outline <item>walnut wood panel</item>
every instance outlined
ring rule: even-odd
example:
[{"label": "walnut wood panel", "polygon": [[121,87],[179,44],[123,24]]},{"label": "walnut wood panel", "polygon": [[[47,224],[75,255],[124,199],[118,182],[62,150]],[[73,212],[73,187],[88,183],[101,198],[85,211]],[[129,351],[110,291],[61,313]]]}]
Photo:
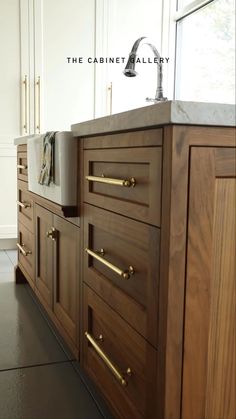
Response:
[{"label": "walnut wood panel", "polygon": [[[77,217],[79,213],[78,208],[78,206],[62,206],[56,203],[42,197],[34,193],[30,192],[35,203],[39,204],[39,205],[44,207],[50,211],[62,217]],[[76,219],[76,223],[73,218],[69,221],[73,223],[73,222],[77,225],[79,225],[79,219]]]},{"label": "walnut wood panel", "polygon": [[[148,148],[138,148],[95,150],[84,150],[84,201],[92,204],[150,224],[160,226],[161,181],[162,147],[153,147]],[[127,179],[134,177],[136,180],[136,187],[128,187],[104,184],[97,182],[90,182],[85,179],[85,175],[98,176],[103,175],[108,178]]]},{"label": "walnut wood panel", "polygon": [[18,151],[17,154],[17,165],[22,165],[26,167],[26,169],[22,169],[18,168],[17,171],[17,176],[20,180],[28,182],[28,172],[27,165],[28,167],[27,160],[27,152],[25,151]]},{"label": "walnut wood panel", "polygon": [[185,294],[185,282],[187,235],[188,203],[188,189],[189,155],[192,145],[235,147],[235,128],[204,127],[182,126],[168,126],[164,128],[163,153],[163,160],[162,207],[160,277],[158,327],[158,389],[157,393],[158,405],[158,418],[173,419],[179,419],[181,415],[183,340],[184,302]]},{"label": "walnut wood panel", "polygon": [[50,307],[52,307],[52,298],[53,276],[53,241],[47,236],[47,232],[52,228],[53,224],[53,217],[52,213],[43,208],[36,204],[35,207],[35,216],[36,228],[35,232],[36,238],[36,286],[43,298],[45,303]]},{"label": "walnut wood panel", "polygon": [[[127,382],[127,386],[123,386],[117,380],[84,335],[83,341],[84,361],[84,366],[114,410],[116,417],[125,419],[130,418],[156,418],[155,405],[156,353],[155,349],[150,345],[139,335],[118,315],[108,306],[88,287],[84,286],[84,325],[83,332],[88,331],[97,342],[99,346],[109,359],[123,376]],[[125,373],[129,367],[131,370],[131,376]],[[103,338],[102,341],[97,340],[101,334]]]},{"label": "walnut wood panel", "polygon": [[134,274],[128,279],[124,279],[110,269],[94,258],[90,256],[84,251],[84,281],[100,294],[107,302],[110,305],[153,345],[157,346],[157,318],[156,320],[159,280],[159,247],[160,233],[159,229],[149,225],[125,218],[116,214],[84,204],[84,249],[88,248],[96,252],[103,248],[105,252],[104,259],[108,261],[120,269],[126,271],[131,265],[134,269]]},{"label": "walnut wood panel", "polygon": [[235,382],[236,371],[235,364],[235,338],[236,334],[235,321],[235,280],[236,276],[235,253],[235,238],[236,166],[235,149],[193,148],[191,154],[188,253],[186,291],[184,347],[183,384],[182,419],[217,418],[234,419],[236,415],[236,408],[235,395],[236,391]]},{"label": "walnut wood panel", "polygon": [[26,208],[22,208],[19,204],[18,207],[18,219],[20,223],[24,224],[27,228],[29,230],[32,232],[34,231],[33,214],[33,208],[34,204],[33,201],[32,196],[29,192],[28,194],[27,184],[26,182],[18,180],[18,201],[26,205]]},{"label": "walnut wood panel", "polygon": [[77,303],[78,299],[77,294],[77,284],[79,279],[78,272],[78,263],[77,263],[79,252],[79,229],[74,225],[55,215],[53,217],[53,225],[57,232],[57,237],[54,243],[54,302],[53,309],[55,314],[73,341],[76,342],[77,332],[77,309],[78,311]]},{"label": "walnut wood panel", "polygon": [[161,146],[162,144],[163,130],[160,128],[154,128],[156,129],[151,129],[139,131],[125,132],[113,134],[102,135],[84,139],[84,148],[87,149],[107,148],[128,147],[138,147],[157,146]]},{"label": "walnut wood panel", "polygon": [[24,269],[28,274],[32,281],[34,282],[35,276],[35,254],[34,237],[33,235],[23,224],[19,223],[18,228],[18,243],[22,246],[24,250],[28,252],[29,251],[30,253],[25,256],[18,248],[18,261],[19,263]]}]

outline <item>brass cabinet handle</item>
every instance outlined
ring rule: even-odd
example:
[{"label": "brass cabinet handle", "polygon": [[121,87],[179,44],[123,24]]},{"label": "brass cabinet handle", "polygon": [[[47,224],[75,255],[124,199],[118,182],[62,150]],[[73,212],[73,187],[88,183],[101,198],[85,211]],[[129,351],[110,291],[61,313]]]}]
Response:
[{"label": "brass cabinet handle", "polygon": [[27,208],[31,208],[31,204],[26,202],[22,202],[17,200],[16,202],[18,203],[16,204],[22,208],[26,209]]},{"label": "brass cabinet handle", "polygon": [[[128,385],[128,383],[123,376],[117,369],[98,345],[97,344],[91,335],[90,335],[86,330],[85,335],[87,339],[91,344],[97,353],[107,366],[115,377],[123,387]],[[129,376],[133,375],[132,374],[132,372],[130,368],[127,368],[126,374]]]},{"label": "brass cabinet handle", "polygon": [[57,231],[53,226],[51,229],[46,232],[46,236],[52,240],[53,241],[55,241],[57,237]]},{"label": "brass cabinet handle", "polygon": [[24,248],[25,246],[24,244],[20,245],[22,244],[17,243],[17,247],[18,247],[20,252],[25,256],[29,256],[27,255],[31,254],[33,253],[31,251]]},{"label": "brass cabinet handle", "polygon": [[103,183],[120,186],[129,187],[135,187],[136,183],[136,179],[132,177],[133,178],[127,179],[122,179],[108,178],[102,175],[101,177],[93,176],[85,176],[86,180],[93,182],[98,182]]},{"label": "brass cabinet handle", "polygon": [[39,77],[38,75],[37,80],[35,83],[35,89],[37,90],[37,94],[34,95],[37,97],[36,104],[37,102],[37,110],[35,110],[35,124],[37,132],[38,133],[40,133],[41,127],[41,120],[40,122],[41,116],[40,112],[41,100],[41,84],[40,75]]},{"label": "brass cabinet handle", "polygon": [[23,111],[23,116],[24,120],[23,121],[23,125],[24,133],[27,134],[28,132],[28,78],[26,74],[23,81],[24,89],[24,100],[23,102],[24,106]]},{"label": "brass cabinet handle", "polygon": [[112,95],[113,93],[113,89],[112,82],[110,82],[109,86],[108,84],[109,99],[109,113],[111,116],[112,112],[112,106],[113,102],[112,104],[113,99]]},{"label": "brass cabinet handle", "polygon": [[27,169],[27,165],[23,165],[17,164],[17,169],[26,170]]},{"label": "brass cabinet handle", "polygon": [[[135,272],[133,267],[131,266],[129,266],[128,270],[122,270],[109,262],[97,253],[87,248],[84,251],[106,266],[116,273],[124,279],[129,279],[131,275],[135,274],[133,273]],[[104,255],[105,254],[104,249],[101,249],[100,254]]]}]

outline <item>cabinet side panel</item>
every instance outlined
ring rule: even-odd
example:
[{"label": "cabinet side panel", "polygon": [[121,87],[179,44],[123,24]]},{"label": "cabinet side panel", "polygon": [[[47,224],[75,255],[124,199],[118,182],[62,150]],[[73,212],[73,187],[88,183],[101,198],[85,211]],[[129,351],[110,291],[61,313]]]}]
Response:
[{"label": "cabinet side panel", "polygon": [[231,257],[235,251],[235,213],[236,191],[236,179],[223,179],[216,180],[215,195],[215,212],[213,232],[212,278],[210,323],[209,340],[207,378],[206,401],[206,418],[220,418],[231,419],[235,418],[236,408],[236,404],[235,393],[236,395],[235,380],[236,373],[235,366],[235,341],[236,337],[235,320],[235,286],[236,270],[235,257]]}]

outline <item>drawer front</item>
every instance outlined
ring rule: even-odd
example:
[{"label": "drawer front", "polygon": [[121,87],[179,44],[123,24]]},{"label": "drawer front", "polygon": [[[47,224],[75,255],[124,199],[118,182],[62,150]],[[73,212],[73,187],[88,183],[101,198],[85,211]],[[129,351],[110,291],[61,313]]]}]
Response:
[{"label": "drawer front", "polygon": [[158,226],[160,226],[161,181],[162,147],[145,147],[140,148],[124,148],[116,149],[84,150],[84,201],[138,220]]},{"label": "drawer front", "polygon": [[28,175],[27,156],[27,152],[25,151],[19,151],[17,154],[17,175],[18,179],[25,181],[28,181]]},{"label": "drawer front", "polygon": [[130,418],[156,418],[156,394],[155,390],[156,376],[156,350],[150,345],[138,334],[98,296],[91,289],[85,285],[84,288],[84,314],[83,347],[83,359],[84,367],[103,393],[114,410],[117,417],[125,419]]},{"label": "drawer front", "polygon": [[34,227],[33,224],[33,201],[30,193],[28,193],[27,189],[27,185],[26,183],[22,181],[18,181],[18,197],[17,201],[18,211],[18,218],[20,223],[24,224],[27,228],[29,230],[32,232]]},{"label": "drawer front", "polygon": [[160,230],[155,227],[85,204],[84,209],[84,281],[107,301],[113,308],[141,334],[154,345],[157,345],[157,329],[156,325],[159,276],[159,252]]},{"label": "drawer front", "polygon": [[23,224],[19,223],[18,232],[18,241],[17,245],[18,249],[18,258],[19,264],[23,266],[23,267],[27,272],[32,280],[33,282],[34,280],[35,275],[34,262],[35,258],[34,243],[34,237],[33,235]]}]

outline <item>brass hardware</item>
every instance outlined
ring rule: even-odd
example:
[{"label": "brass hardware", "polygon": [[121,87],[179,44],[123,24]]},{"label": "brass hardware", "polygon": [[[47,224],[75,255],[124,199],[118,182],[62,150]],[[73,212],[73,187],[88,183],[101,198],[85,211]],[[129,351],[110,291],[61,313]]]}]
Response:
[{"label": "brass hardware", "polygon": [[31,206],[31,204],[26,202],[22,202],[17,200],[16,202],[18,206],[20,206],[22,208],[27,209],[25,208],[30,208]]},{"label": "brass hardware", "polygon": [[26,170],[27,169],[27,165],[23,165],[17,164],[17,169]]},{"label": "brass hardware", "polygon": [[[97,344],[91,335],[86,331],[85,334],[86,337],[93,347],[97,353],[107,366],[115,377],[119,382],[124,387],[128,385],[128,383],[122,375],[113,364],[106,355]],[[126,373],[130,376],[131,374],[131,370],[132,369],[128,368]],[[129,375],[128,373],[129,370]]]},{"label": "brass hardware", "polygon": [[53,241],[55,241],[57,237],[57,230],[53,227],[48,231],[46,232],[46,236],[52,240]]},{"label": "brass hardware", "polygon": [[104,340],[103,335],[101,334],[95,339],[98,341],[103,342]]},{"label": "brass hardware", "polygon": [[[131,266],[129,266],[128,270],[124,270],[126,271],[120,269],[103,258],[104,257],[99,256],[98,252],[95,252],[87,248],[85,250],[89,255],[93,257],[100,262],[109,268],[120,276],[124,279],[129,279],[131,275],[133,275],[135,272],[133,267]],[[100,253],[104,255],[105,253],[104,249],[102,249],[101,248]]]},{"label": "brass hardware", "polygon": [[101,177],[93,176],[85,176],[86,180],[93,182],[97,182],[104,183],[112,185],[122,186],[127,187],[135,187],[136,183],[136,179],[132,177],[133,178],[127,179],[122,179],[108,178],[103,175]]},{"label": "brass hardware", "polygon": [[112,112],[112,102],[113,98],[112,96],[113,92],[112,90],[113,88],[112,83],[111,81],[108,87],[109,97],[109,112],[111,116]]},{"label": "brass hardware", "polygon": [[38,133],[40,133],[41,127],[40,121],[41,117],[40,111],[41,101],[41,83],[40,76],[38,76],[36,81],[35,86],[37,90],[37,94],[36,95],[37,99],[36,101],[37,105],[37,109],[35,112],[35,118],[38,118],[36,119],[35,120],[35,124],[37,132]]},{"label": "brass hardware", "polygon": [[24,244],[20,245],[21,244],[17,243],[17,247],[18,247],[20,252],[25,256],[29,256],[28,255],[33,253],[29,250],[23,248],[26,246]]},{"label": "brass hardware", "polygon": [[23,104],[24,102],[24,108],[23,112],[24,118],[23,125],[24,133],[27,134],[28,132],[28,78],[26,74],[23,81],[24,89],[24,99]]}]

